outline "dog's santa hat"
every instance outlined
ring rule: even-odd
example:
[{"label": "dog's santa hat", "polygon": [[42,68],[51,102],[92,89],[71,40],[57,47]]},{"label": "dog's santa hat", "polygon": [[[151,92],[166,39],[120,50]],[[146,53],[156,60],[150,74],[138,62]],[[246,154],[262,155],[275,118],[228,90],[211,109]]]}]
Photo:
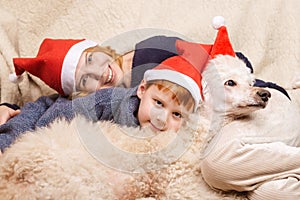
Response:
[{"label": "dog's santa hat", "polygon": [[193,98],[195,103],[195,111],[198,105],[201,100],[202,96],[202,90],[201,79],[202,81],[201,73],[202,69],[200,69],[193,65],[186,59],[182,56],[174,56],[167,59],[154,68],[145,72],[144,77],[145,81],[158,80],[166,80],[172,82],[181,86],[189,91]]},{"label": "dog's santa hat", "polygon": [[217,36],[211,50],[210,55],[211,58],[215,58],[216,56],[220,54],[223,55],[229,55],[235,57],[235,53],[232,47],[228,34],[227,29],[225,25],[225,21],[224,17],[220,16],[217,16],[213,18],[213,23],[212,21],[213,26],[218,32]]},{"label": "dog's santa hat", "polygon": [[[194,65],[196,66],[200,66],[205,65],[208,60],[211,59],[215,58],[218,54],[225,55],[229,55],[235,57],[235,53],[232,47],[228,34],[227,29],[225,25],[225,21],[224,17],[220,16],[217,16],[213,18],[212,24],[214,29],[218,30],[218,33],[216,38],[214,44],[202,44],[180,40],[176,40],[176,48],[178,52],[178,54],[182,56],[188,60]],[[201,67],[202,71],[205,67]]]},{"label": "dog's santa hat", "polygon": [[9,79],[13,82],[17,82],[22,80],[21,77],[22,73],[26,71],[33,75],[37,76],[42,80],[49,86],[55,90],[62,95],[70,95],[75,89],[75,73],[77,65],[79,61],[80,57],[85,49],[96,46],[98,44],[94,41],[83,39],[54,39],[46,38],[42,43],[38,52],[37,56],[34,58],[14,58],[13,61],[15,69],[15,73],[10,75]]}]

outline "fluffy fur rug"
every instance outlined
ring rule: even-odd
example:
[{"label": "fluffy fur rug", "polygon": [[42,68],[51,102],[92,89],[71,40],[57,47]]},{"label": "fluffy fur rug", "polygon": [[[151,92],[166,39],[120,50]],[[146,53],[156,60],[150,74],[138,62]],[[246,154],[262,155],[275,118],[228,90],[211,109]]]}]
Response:
[{"label": "fluffy fur rug", "polygon": [[[0,199],[124,199],[151,198],[161,199],[244,199],[234,194],[222,194],[211,190],[203,181],[201,177],[199,157],[201,153],[201,148],[207,129],[207,124],[205,119],[194,116],[193,122],[186,125],[186,127],[177,134],[167,133],[151,136],[147,130],[140,130],[136,128],[125,128],[108,122],[88,123],[82,117],[77,117],[70,123],[60,120],[52,124],[50,128],[40,129],[33,133],[27,133],[15,144],[3,154],[0,164]],[[107,139],[107,144],[98,140],[98,138]],[[93,148],[93,144],[97,144],[100,148]],[[112,147],[121,151],[111,151]],[[121,156],[126,153],[126,157]]]},{"label": "fluffy fur rug", "polygon": [[[203,112],[191,115],[190,119],[178,133],[170,132],[154,135],[150,130],[144,129],[123,127],[107,122],[90,123],[83,118],[78,116],[69,123],[63,120],[58,120],[46,128],[27,133],[21,137],[5,152],[0,160],[0,199],[133,199],[144,198],[167,199],[246,199],[244,194],[232,193],[225,194],[211,190],[203,181],[200,170],[202,153],[208,139],[214,136],[209,134],[214,126]],[[251,131],[256,134],[262,134],[267,137],[272,137],[277,141],[281,140],[293,146],[299,146],[300,142],[299,132],[300,128],[298,121],[300,117],[298,106],[289,100],[282,94],[275,90],[270,90],[272,94],[269,104],[265,109],[256,111],[249,116],[234,121],[222,127],[222,131],[227,131],[233,135]],[[214,112],[225,112],[235,116],[240,114],[239,105],[246,105],[250,102],[257,101],[257,89],[243,83],[252,82],[251,75],[240,59],[223,56],[215,59],[218,69],[228,68],[232,70],[224,70],[226,76],[222,76],[221,70],[217,72],[218,78],[212,78],[215,72],[211,66],[202,74],[211,78],[205,80],[227,80],[228,73],[240,75],[230,76],[239,86],[227,88],[232,98],[221,98],[215,103]],[[213,92],[219,87],[223,88],[224,84],[215,84],[207,81],[208,85],[213,85],[214,90],[209,90],[212,96],[216,97]],[[207,111],[207,101],[199,111]],[[243,106],[243,111],[251,112],[254,110]],[[218,66],[217,61],[229,64]],[[223,101],[224,107],[219,103]]]}]

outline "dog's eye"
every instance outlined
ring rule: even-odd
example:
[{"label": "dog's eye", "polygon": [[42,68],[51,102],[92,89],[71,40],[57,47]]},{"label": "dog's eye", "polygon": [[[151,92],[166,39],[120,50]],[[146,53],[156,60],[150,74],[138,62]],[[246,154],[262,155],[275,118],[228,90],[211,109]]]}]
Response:
[{"label": "dog's eye", "polygon": [[229,80],[225,82],[225,85],[231,86],[235,86],[236,84],[233,80]]}]

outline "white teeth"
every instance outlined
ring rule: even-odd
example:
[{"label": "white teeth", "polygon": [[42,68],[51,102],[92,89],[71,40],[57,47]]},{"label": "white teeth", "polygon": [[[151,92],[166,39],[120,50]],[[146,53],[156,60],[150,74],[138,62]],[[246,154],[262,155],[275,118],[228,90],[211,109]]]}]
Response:
[{"label": "white teeth", "polygon": [[111,69],[112,68],[107,68],[109,69],[109,73],[108,78],[106,82],[109,83],[112,79],[113,73]]}]

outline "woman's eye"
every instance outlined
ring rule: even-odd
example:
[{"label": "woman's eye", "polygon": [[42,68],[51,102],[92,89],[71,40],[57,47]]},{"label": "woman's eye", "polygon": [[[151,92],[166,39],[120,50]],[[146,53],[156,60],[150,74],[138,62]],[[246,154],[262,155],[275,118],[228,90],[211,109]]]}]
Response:
[{"label": "woman's eye", "polygon": [[182,118],[182,115],[180,114],[181,113],[175,112],[173,113],[174,117],[178,118]]},{"label": "woman's eye", "polygon": [[87,58],[87,61],[90,63],[92,60],[92,53],[90,53]]},{"label": "woman's eye", "polygon": [[229,80],[225,82],[225,85],[230,86],[235,86],[236,84],[233,80]]},{"label": "woman's eye", "polygon": [[84,76],[81,81],[83,86],[85,86],[87,82],[88,78],[88,76]]}]

